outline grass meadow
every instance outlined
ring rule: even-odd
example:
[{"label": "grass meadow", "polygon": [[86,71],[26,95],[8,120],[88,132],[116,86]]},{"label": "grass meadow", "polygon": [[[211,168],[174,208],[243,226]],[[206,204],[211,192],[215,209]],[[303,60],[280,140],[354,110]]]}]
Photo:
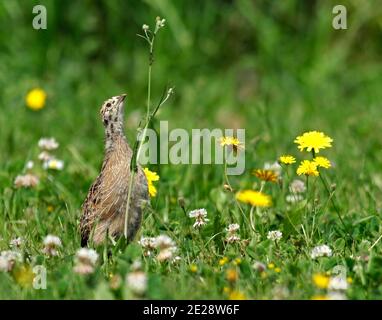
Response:
[{"label": "grass meadow", "polygon": [[[335,30],[332,26],[334,1],[264,1],[239,0],[209,1],[164,0],[142,1],[38,1],[47,8],[47,30],[35,30],[32,26],[34,0],[0,1],[0,253],[0,299],[382,299],[382,242],[377,241],[381,235],[382,153],[382,39],[382,6],[378,0],[347,0],[340,2],[347,7],[347,30]],[[104,131],[98,112],[104,100],[126,92],[125,132],[130,144],[134,143],[137,128],[146,111],[148,48],[141,35],[143,23],[153,28],[157,15],[167,20],[156,38],[151,90],[152,104],[156,104],[166,86],[174,88],[174,94],[159,111],[151,125],[156,130],[161,120],[168,120],[170,128],[182,128],[190,132],[194,128],[242,128],[246,130],[245,149],[245,173],[225,179],[225,165],[191,165],[155,164],[146,166],[161,178],[153,183],[157,189],[135,241],[126,247],[101,246],[96,248],[98,258],[91,261],[89,274],[78,272],[80,237],[78,229],[82,203],[101,166],[104,149]],[[330,160],[331,168],[321,168],[318,176],[298,176],[296,172],[301,160],[312,159],[311,152],[299,151],[294,139],[314,129],[333,139],[332,146],[318,153]],[[244,190],[260,191],[271,198],[271,206],[255,206],[239,201],[237,194]],[[49,153],[59,160],[45,168],[38,142],[43,137],[54,137],[60,146]],[[168,258],[160,256],[162,250],[138,242],[143,237],[160,237],[175,247]],[[26,95],[35,88],[40,88],[47,96],[42,108],[35,110],[27,106]],[[34,269],[38,265],[46,269],[46,289],[33,289]],[[28,173],[38,178],[38,183],[30,188],[15,184],[17,177]],[[194,228],[195,218],[189,217],[191,210],[206,209],[205,224]],[[276,182],[262,180],[254,172],[265,167],[277,176]],[[276,166],[279,156],[293,154],[296,164]],[[47,235],[59,237],[60,242],[47,243]],[[290,191],[294,179],[299,179],[298,190]]]}]

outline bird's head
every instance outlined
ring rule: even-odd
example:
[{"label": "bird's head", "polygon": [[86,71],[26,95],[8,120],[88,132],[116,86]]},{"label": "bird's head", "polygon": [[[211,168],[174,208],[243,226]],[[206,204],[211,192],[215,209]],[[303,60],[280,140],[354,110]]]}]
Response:
[{"label": "bird's head", "polygon": [[105,101],[102,106],[100,111],[101,117],[102,120],[105,127],[109,126],[111,124],[122,124],[123,120],[123,113],[124,101],[126,97],[126,93],[121,95],[112,97]]}]

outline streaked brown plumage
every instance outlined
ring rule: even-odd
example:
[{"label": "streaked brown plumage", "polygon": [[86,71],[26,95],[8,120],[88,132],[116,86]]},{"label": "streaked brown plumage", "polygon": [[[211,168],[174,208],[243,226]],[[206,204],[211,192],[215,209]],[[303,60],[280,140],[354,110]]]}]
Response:
[{"label": "streaked brown plumage", "polygon": [[[84,202],[82,207],[83,211],[80,224],[81,236],[81,246],[87,245],[88,241],[92,241],[97,245],[103,242],[107,233],[114,238],[123,235],[124,230],[125,216],[130,176],[130,164],[132,155],[132,151],[123,133],[123,112],[125,95],[119,95],[111,98],[104,102],[100,111],[105,130],[105,155],[100,173],[92,185]],[[138,167],[138,171],[134,179],[134,187],[130,201],[128,228],[127,232],[128,236],[128,240],[132,240],[139,229],[142,218],[142,209],[148,202],[149,196],[148,191],[147,180],[141,167]]]}]

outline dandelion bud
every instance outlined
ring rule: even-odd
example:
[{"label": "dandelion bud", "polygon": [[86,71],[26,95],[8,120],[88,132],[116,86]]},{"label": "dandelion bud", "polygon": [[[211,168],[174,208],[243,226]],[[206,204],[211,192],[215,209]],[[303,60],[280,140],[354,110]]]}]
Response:
[{"label": "dandelion bud", "polygon": [[246,239],[242,240],[242,245],[244,246],[248,246],[250,244],[250,240],[249,239]]},{"label": "dandelion bud", "polygon": [[224,184],[223,186],[224,190],[231,192],[233,192],[233,188],[228,184]]},{"label": "dandelion bud", "polygon": [[178,199],[178,203],[180,207],[184,209],[185,207],[185,199],[183,197],[179,197]]}]

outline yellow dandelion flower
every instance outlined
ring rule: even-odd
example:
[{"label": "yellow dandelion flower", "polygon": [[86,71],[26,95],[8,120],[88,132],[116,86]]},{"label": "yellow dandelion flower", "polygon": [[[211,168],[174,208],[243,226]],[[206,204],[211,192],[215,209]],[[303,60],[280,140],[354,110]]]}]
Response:
[{"label": "yellow dandelion flower", "polygon": [[224,287],[223,290],[224,293],[229,294],[231,291],[232,290],[228,287]]},{"label": "yellow dandelion flower", "polygon": [[198,270],[197,266],[195,264],[191,264],[189,268],[192,273],[196,273]]},{"label": "yellow dandelion flower", "polygon": [[155,197],[157,193],[157,190],[153,183],[154,181],[158,181],[160,179],[159,175],[155,172],[151,171],[147,168],[144,168],[144,172],[148,183],[148,186],[150,197]]},{"label": "yellow dandelion flower", "polygon": [[347,283],[352,284],[353,282],[353,281],[352,277],[347,277]]},{"label": "yellow dandelion flower", "polygon": [[323,149],[328,148],[332,146],[333,139],[327,136],[322,132],[314,131],[309,131],[311,132],[306,132],[302,135],[297,137],[294,141],[298,145],[298,149],[302,152],[305,148],[307,152],[311,152],[312,150],[316,153],[319,153],[320,149]]},{"label": "yellow dandelion flower", "polygon": [[233,282],[237,281],[238,277],[238,274],[236,270],[231,268],[226,271],[226,278],[229,282]]},{"label": "yellow dandelion flower", "polygon": [[264,271],[260,273],[261,278],[263,279],[267,278],[267,273]]},{"label": "yellow dandelion flower", "polygon": [[39,88],[35,88],[27,93],[25,100],[27,107],[31,109],[36,111],[41,109],[44,108],[46,100],[46,96],[47,96],[45,91]]},{"label": "yellow dandelion flower", "polygon": [[228,147],[232,147],[232,148],[236,153],[238,149],[243,149],[244,147],[242,143],[238,139],[234,137],[229,137],[230,136],[226,137],[221,137],[220,140],[220,145],[223,147],[227,146]]},{"label": "yellow dandelion flower", "polygon": [[244,191],[239,191],[236,195],[236,199],[244,203],[245,203],[249,204],[253,206],[264,207],[268,207],[272,205],[271,197],[261,192],[250,190],[242,190]]},{"label": "yellow dandelion flower", "polygon": [[229,295],[229,300],[246,300],[246,296],[242,293],[239,291],[236,290],[232,291]]},{"label": "yellow dandelion flower", "polygon": [[295,163],[296,161],[295,157],[294,157],[290,155],[284,155],[279,157],[279,162],[283,164],[289,165]]},{"label": "yellow dandelion flower", "polygon": [[273,270],[277,273],[280,273],[281,272],[281,268],[277,267]]},{"label": "yellow dandelion flower", "polygon": [[316,273],[318,274],[314,274],[312,278],[313,282],[315,285],[317,287],[321,289],[327,289],[330,281],[330,277],[327,276],[322,274]]},{"label": "yellow dandelion flower", "polygon": [[275,264],[273,263],[269,263],[268,266],[269,269],[274,269],[275,268]]},{"label": "yellow dandelion flower", "polygon": [[328,297],[325,295],[315,295],[310,299],[313,300],[328,300]]},{"label": "yellow dandelion flower", "polygon": [[319,174],[318,170],[317,169],[317,164],[313,161],[306,160],[302,161],[297,170],[297,174],[299,175],[314,176],[318,176]]},{"label": "yellow dandelion flower", "polygon": [[220,259],[219,262],[219,266],[224,266],[227,262],[228,264],[229,259],[226,257],[224,257]]},{"label": "yellow dandelion flower", "polygon": [[313,162],[319,167],[325,168],[327,169],[331,167],[331,163],[327,158],[322,156],[318,156],[313,159]]},{"label": "yellow dandelion flower", "polygon": [[242,262],[243,261],[239,258],[235,258],[237,259],[234,259],[233,264],[236,265],[240,265]]},{"label": "yellow dandelion flower", "polygon": [[253,173],[255,176],[261,180],[269,182],[277,182],[278,178],[278,176],[276,172],[272,170],[258,169],[256,170],[254,170]]},{"label": "yellow dandelion flower", "polygon": [[25,287],[31,287],[33,283],[34,277],[35,279],[35,274],[34,274],[32,269],[31,266],[27,265],[23,265],[15,271],[13,275],[15,280],[20,286]]}]

